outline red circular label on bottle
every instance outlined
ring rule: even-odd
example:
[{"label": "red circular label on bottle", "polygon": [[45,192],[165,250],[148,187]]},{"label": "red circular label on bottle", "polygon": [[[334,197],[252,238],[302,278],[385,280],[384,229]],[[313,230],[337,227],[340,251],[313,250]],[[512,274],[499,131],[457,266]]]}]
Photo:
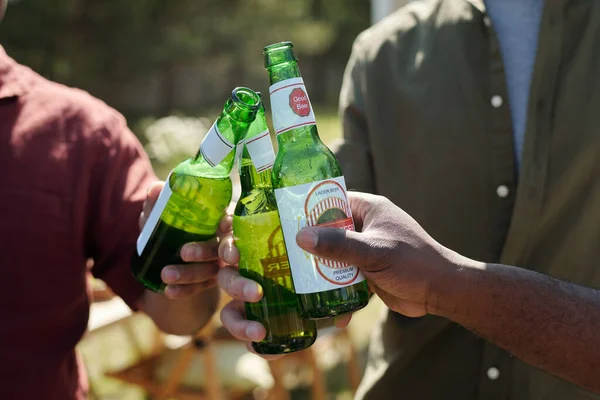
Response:
[{"label": "red circular label on bottle", "polygon": [[289,98],[289,103],[290,107],[294,113],[300,116],[305,117],[310,115],[311,110],[310,103],[307,95],[303,89],[299,88],[296,88],[291,91]]}]

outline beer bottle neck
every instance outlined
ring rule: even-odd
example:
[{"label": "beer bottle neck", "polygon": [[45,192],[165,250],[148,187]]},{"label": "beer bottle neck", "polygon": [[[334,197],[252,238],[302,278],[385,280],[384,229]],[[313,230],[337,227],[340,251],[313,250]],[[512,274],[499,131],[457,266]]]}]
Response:
[{"label": "beer bottle neck", "polygon": [[246,146],[244,146],[243,155],[239,161],[239,165],[241,192],[234,214],[238,216],[247,215],[252,215],[276,210],[277,208],[273,190],[271,173],[272,169],[268,168],[258,172],[254,163]]},{"label": "beer bottle neck", "polygon": [[268,68],[268,73],[271,86],[272,85],[285,80],[293,78],[300,78],[301,76],[300,70],[296,61],[290,61],[278,64]]},{"label": "beer bottle neck", "polygon": [[297,58],[294,51],[291,42],[282,42],[267,46],[263,49],[264,59],[264,65],[268,72],[271,86],[281,81],[292,78],[298,78],[302,76],[298,67]]},{"label": "beer bottle neck", "polygon": [[[301,75],[296,56],[290,43],[282,43],[269,46],[265,49],[265,66],[267,69],[271,86],[283,81],[295,78],[301,78]],[[277,138],[280,149],[296,146],[303,146],[321,143],[317,131],[316,124],[290,129],[277,135]],[[311,106],[305,98],[309,111]],[[274,100],[272,95],[271,100]],[[303,87],[304,91],[307,90]]]},{"label": "beer bottle neck", "polygon": [[[206,170],[214,169],[214,172],[219,175],[230,174],[234,164],[235,158],[235,147],[247,131],[249,124],[242,122],[232,120],[227,114],[222,114],[208,132],[207,135],[216,135],[217,137],[210,140],[205,138],[191,162],[194,167]],[[216,129],[219,133],[214,133]]]},{"label": "beer bottle neck", "polygon": [[242,194],[246,194],[255,189],[272,189],[271,176],[271,169],[268,169],[259,173],[250,158],[246,149],[244,149],[244,156],[241,160],[239,169]]},{"label": "beer bottle neck", "polygon": [[280,151],[286,149],[294,147],[312,146],[321,144],[322,143],[318,135],[316,125],[310,125],[312,126],[303,127],[290,130],[277,135],[278,144]]},{"label": "beer bottle neck", "polygon": [[[273,160],[273,147],[263,104],[261,104],[254,121],[248,129],[245,142],[241,151],[241,155],[238,166],[241,180],[242,192],[248,192],[255,188],[272,188],[271,179],[271,168]],[[254,153],[247,147],[253,145]],[[258,158],[255,160],[251,159],[254,156]]]},{"label": "beer bottle neck", "polygon": [[253,122],[262,103],[259,94],[247,88],[236,88],[225,104],[222,112],[206,135],[197,153],[190,163],[197,168],[211,167],[215,169],[214,173],[218,175],[228,175],[233,167],[235,155],[235,148],[239,141],[244,139],[252,122]]}]

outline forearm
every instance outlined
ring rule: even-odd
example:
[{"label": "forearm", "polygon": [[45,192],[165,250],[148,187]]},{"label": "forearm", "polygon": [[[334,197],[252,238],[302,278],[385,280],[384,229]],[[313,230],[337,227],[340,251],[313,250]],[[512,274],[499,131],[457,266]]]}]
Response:
[{"label": "forearm", "polygon": [[217,288],[212,288],[182,299],[172,300],[163,295],[146,291],[141,301],[140,307],[146,314],[150,316],[158,327],[163,331],[167,333],[179,335],[188,335],[196,333],[199,330],[208,322],[215,312],[219,299],[219,292]]},{"label": "forearm", "polygon": [[452,272],[445,278],[443,290],[434,290],[429,311],[455,321],[528,363],[600,394],[600,291],[565,282],[527,270],[503,265],[478,263],[459,256],[454,256]]}]

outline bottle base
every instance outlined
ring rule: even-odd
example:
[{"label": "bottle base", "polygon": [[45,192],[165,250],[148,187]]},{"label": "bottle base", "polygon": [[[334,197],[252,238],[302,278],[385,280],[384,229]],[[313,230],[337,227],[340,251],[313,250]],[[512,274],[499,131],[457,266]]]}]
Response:
[{"label": "bottle base", "polygon": [[282,339],[275,341],[252,342],[252,346],[255,352],[259,354],[268,355],[287,354],[307,349],[316,341],[316,335],[311,337],[288,339]]},{"label": "bottle base", "polygon": [[342,288],[317,293],[297,294],[301,313],[304,318],[313,320],[330,318],[357,311],[363,308],[368,304],[370,296],[368,287],[365,280],[356,284]]},{"label": "bottle base", "polygon": [[142,279],[134,275],[135,279],[145,287],[146,289],[159,294],[164,294],[164,292],[166,288],[166,284],[165,284],[161,281],[162,282],[157,284],[157,283]]},{"label": "bottle base", "polygon": [[368,305],[368,299],[367,301],[358,303],[350,304],[341,304],[337,306],[327,306],[319,308],[312,308],[309,310],[303,310],[302,314],[305,318],[313,320],[326,319],[342,315],[360,310]]}]

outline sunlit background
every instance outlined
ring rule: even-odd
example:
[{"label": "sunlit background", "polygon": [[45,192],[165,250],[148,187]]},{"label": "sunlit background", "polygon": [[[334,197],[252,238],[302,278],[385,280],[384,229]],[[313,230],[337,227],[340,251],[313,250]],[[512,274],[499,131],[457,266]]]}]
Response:
[{"label": "sunlit background", "polygon": [[[265,45],[286,40],[292,41],[316,116],[321,138],[328,144],[340,137],[337,103],[343,73],[355,36],[407,1],[395,0],[171,0],[11,0],[5,20],[0,25],[0,42],[10,56],[52,80],[88,91],[125,115],[132,130],[144,145],[160,178],[164,178],[174,165],[193,154],[234,87],[243,85],[268,94],[267,74],[263,66],[262,49]],[[103,292],[102,282],[94,281],[98,301],[93,304],[88,334],[79,347],[89,373],[92,396],[99,399],[206,398],[207,382],[216,381],[228,398],[272,398],[276,399],[349,398],[364,368],[368,337],[381,307],[377,300],[356,315],[347,332],[328,328],[320,331],[320,338],[310,351],[310,356],[296,356],[271,367],[263,360],[247,352],[244,345],[229,339],[219,331],[217,317],[204,341],[194,346],[190,339],[161,335],[146,316],[132,314],[121,301]],[[166,387],[171,388],[171,396],[159,397]],[[268,95],[265,106],[269,114]]]}]

